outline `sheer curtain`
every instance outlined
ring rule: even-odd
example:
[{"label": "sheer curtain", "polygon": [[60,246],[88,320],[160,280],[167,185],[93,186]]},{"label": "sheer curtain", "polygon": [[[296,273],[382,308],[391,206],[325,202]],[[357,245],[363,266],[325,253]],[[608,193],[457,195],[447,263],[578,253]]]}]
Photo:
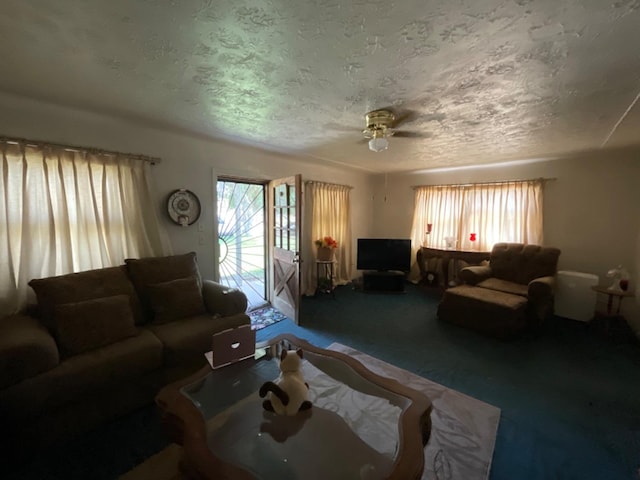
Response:
[{"label": "sheer curtain", "polygon": [[305,201],[305,225],[303,229],[302,244],[302,292],[307,295],[313,295],[316,287],[316,267],[315,263],[317,249],[313,241],[328,235],[334,238],[339,245],[335,252],[334,281],[335,285],[346,284],[351,280],[352,248],[350,208],[350,186],[338,185],[310,181],[305,183],[304,197]]},{"label": "sheer curtain", "polygon": [[169,242],[159,223],[154,205],[150,180],[150,166],[148,162],[121,156],[70,150],[51,146],[33,146],[18,142],[0,141],[1,154],[0,167],[0,315],[15,312],[25,306],[31,291],[27,284],[32,279],[123,264],[125,258],[161,255],[171,253]]},{"label": "sheer curtain", "polygon": [[[445,236],[453,238],[456,249],[467,250],[491,251],[493,245],[498,242],[513,242],[537,244],[543,244],[543,180],[516,181],[484,184],[429,186],[416,187],[412,234],[413,258],[421,245],[433,248],[446,248]],[[415,265],[412,270],[412,277],[416,279],[417,269]],[[432,224],[431,234],[426,234],[428,224]],[[471,232],[476,234],[476,241],[470,241]]]}]

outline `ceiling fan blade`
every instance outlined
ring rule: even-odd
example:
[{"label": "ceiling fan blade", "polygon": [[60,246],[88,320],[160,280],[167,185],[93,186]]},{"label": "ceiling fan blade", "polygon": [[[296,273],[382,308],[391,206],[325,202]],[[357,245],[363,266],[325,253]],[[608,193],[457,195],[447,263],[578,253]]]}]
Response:
[{"label": "ceiling fan blade", "polygon": [[413,110],[400,110],[395,113],[396,118],[394,122],[394,127],[403,123],[410,123],[416,120],[419,116],[417,111]]},{"label": "ceiling fan blade", "polygon": [[395,127],[403,123],[409,123],[415,121],[419,116],[419,111],[412,109],[403,107],[393,106],[388,106],[379,110],[385,110],[389,111],[393,113],[395,117],[392,127]]},{"label": "ceiling fan blade", "polygon": [[402,131],[395,131],[393,137],[410,138],[430,138],[431,134],[426,132],[422,132]]},{"label": "ceiling fan blade", "polygon": [[359,131],[362,130],[357,128],[334,123],[323,124],[323,128],[325,128],[329,130],[341,131],[346,132],[350,132],[350,133]]}]

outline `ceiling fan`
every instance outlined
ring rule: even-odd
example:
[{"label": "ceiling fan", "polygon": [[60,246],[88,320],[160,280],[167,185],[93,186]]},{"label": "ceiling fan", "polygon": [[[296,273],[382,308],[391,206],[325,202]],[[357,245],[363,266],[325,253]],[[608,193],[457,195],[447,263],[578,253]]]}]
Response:
[{"label": "ceiling fan", "polygon": [[[364,115],[365,119],[365,128],[361,131],[364,137],[360,142],[367,142],[370,150],[376,152],[380,152],[387,149],[389,145],[388,138],[392,136],[396,137],[411,138],[425,138],[430,136],[429,134],[396,129],[402,123],[413,121],[419,114],[414,110],[401,110],[390,108],[383,108],[368,112]],[[329,128],[336,128],[341,130],[345,130],[344,126],[332,124],[326,126]],[[353,131],[349,127],[348,131]]]},{"label": "ceiling fan", "polygon": [[392,136],[410,138],[418,138],[427,136],[421,133],[401,130],[395,128],[402,123],[412,120],[416,117],[416,112],[409,110],[403,112],[397,115],[390,109],[380,109],[366,113],[365,116],[366,127],[362,132],[368,144],[370,151],[379,152],[387,149],[389,145],[388,138]]}]

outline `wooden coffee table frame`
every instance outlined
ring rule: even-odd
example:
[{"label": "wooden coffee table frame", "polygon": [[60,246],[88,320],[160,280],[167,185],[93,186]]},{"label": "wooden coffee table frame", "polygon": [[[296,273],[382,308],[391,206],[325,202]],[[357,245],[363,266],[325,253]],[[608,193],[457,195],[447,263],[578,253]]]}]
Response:
[{"label": "wooden coffee table frame", "polygon": [[[162,420],[172,441],[182,445],[184,454],[179,468],[187,477],[195,479],[214,480],[226,479],[233,480],[256,480],[253,475],[239,466],[227,463],[216,456],[208,447],[205,421],[201,412],[188,397],[181,393],[181,387],[203,380],[211,373],[211,366],[207,365],[189,377],[164,387],[157,395],[155,401],[161,412]],[[288,334],[284,334],[256,344],[256,349],[264,348],[284,342],[289,342],[307,351],[337,359],[345,363],[363,378],[390,392],[410,400],[409,406],[401,411],[399,426],[399,445],[392,471],[388,479],[399,480],[420,479],[424,469],[424,448],[430,436],[432,403],[424,394],[405,386],[394,380],[373,373],[353,357],[340,352],[319,348],[300,338]]]}]

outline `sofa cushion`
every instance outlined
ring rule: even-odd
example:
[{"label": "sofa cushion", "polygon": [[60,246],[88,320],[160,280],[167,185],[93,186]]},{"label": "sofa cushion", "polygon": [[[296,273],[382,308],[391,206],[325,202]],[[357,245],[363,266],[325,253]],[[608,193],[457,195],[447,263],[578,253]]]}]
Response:
[{"label": "sofa cushion", "polygon": [[141,308],[134,286],[128,277],[126,266],[122,266],[110,267],[53,277],[31,280],[29,284],[35,292],[38,300],[38,310],[40,319],[49,330],[53,332],[54,324],[54,310],[57,305],[80,302],[82,301],[119,295],[129,295],[131,310],[137,323],[141,323],[143,319]]},{"label": "sofa cushion", "polygon": [[135,322],[131,309],[128,295],[118,295],[109,297],[87,300],[81,302],[69,303],[56,306],[54,312],[54,332],[58,346],[63,357],[74,355],[108,345],[136,334]]},{"label": "sofa cushion", "polygon": [[74,401],[79,398],[104,391],[116,391],[125,380],[133,380],[162,367],[163,355],[162,343],[150,332],[144,329],[139,329],[136,335],[98,349],[79,354],[61,361],[57,367],[23,381],[6,389],[0,391],[0,416],[11,415],[16,418],[21,417],[33,417]]},{"label": "sofa cushion", "polygon": [[492,277],[478,283],[476,286],[488,289],[497,291],[521,296],[526,297],[528,296],[528,285],[524,285]]},{"label": "sofa cushion", "polygon": [[147,286],[147,292],[151,308],[154,314],[153,323],[160,324],[184,318],[203,314],[206,312],[201,290],[196,277],[187,277]]},{"label": "sofa cushion", "polygon": [[194,277],[198,279],[198,284],[201,285],[201,281],[196,259],[195,251],[186,254],[160,257],[150,257],[138,259],[125,259],[125,263],[130,277],[140,298],[143,308],[146,320],[151,321],[154,316],[147,290],[148,286],[188,277]]},{"label": "sofa cushion", "polygon": [[25,379],[54,368],[59,363],[59,352],[54,339],[46,328],[35,318],[25,315],[16,314],[3,318],[0,324],[0,389],[13,385]]},{"label": "sofa cushion", "polygon": [[161,341],[165,348],[165,363],[170,366],[198,363],[205,363],[204,353],[211,350],[212,342],[212,335],[223,330],[249,324],[251,319],[244,313],[225,317],[213,317],[209,315],[202,315],[160,325],[150,325],[146,327],[153,332]]}]

